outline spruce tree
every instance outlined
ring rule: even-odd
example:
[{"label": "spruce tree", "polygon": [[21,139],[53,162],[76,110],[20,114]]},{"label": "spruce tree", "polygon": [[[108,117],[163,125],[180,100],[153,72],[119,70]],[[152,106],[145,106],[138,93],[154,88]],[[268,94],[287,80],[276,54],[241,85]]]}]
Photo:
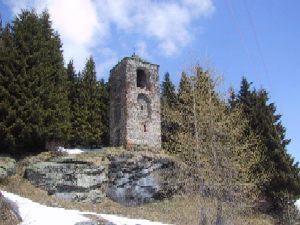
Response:
[{"label": "spruce tree", "polygon": [[68,98],[70,106],[71,126],[70,136],[69,143],[70,145],[75,146],[77,141],[76,138],[78,136],[77,133],[76,123],[77,119],[76,116],[79,98],[79,90],[80,80],[79,75],[77,75],[72,61],[71,59],[67,65],[66,71],[68,80]]},{"label": "spruce tree", "polygon": [[175,91],[175,87],[170,78],[170,74],[166,73],[162,84],[161,103],[161,115],[162,143],[162,147],[168,151],[170,152],[174,152],[174,149],[172,149],[172,146],[174,146],[176,131],[178,127],[177,121],[176,121],[174,117],[174,112],[176,115],[177,100],[177,96]]},{"label": "spruce tree", "polygon": [[1,35],[3,28],[2,21],[2,17],[0,13],[0,35]]},{"label": "spruce tree", "polygon": [[18,128],[14,135],[16,142],[16,147],[20,149],[23,148],[28,150],[35,148],[42,148],[44,144],[45,134],[43,121],[44,117],[44,112],[42,103],[41,94],[44,91],[41,84],[43,83],[44,79],[40,76],[42,67],[40,66],[41,54],[41,49],[43,42],[42,27],[37,14],[32,11],[24,11],[17,16],[13,22],[12,30],[17,53],[15,59],[15,60],[18,65],[14,74],[15,83],[18,88],[11,92],[11,95],[15,97],[18,103],[15,109],[17,119],[15,124]]},{"label": "spruce tree", "polygon": [[97,86],[95,66],[94,60],[91,56],[87,61],[84,70],[83,70],[79,86],[79,99],[76,105],[75,114],[76,120],[74,125],[76,130],[74,138],[77,140],[77,145],[93,147],[94,146],[99,146],[101,143],[101,139],[103,134],[104,126],[102,120],[102,110],[101,106],[99,89]]},{"label": "spruce tree", "polygon": [[71,120],[72,125],[71,136],[70,144],[73,146],[79,146],[84,145],[82,135],[82,128],[86,122],[86,117],[84,116],[85,114],[83,110],[82,102],[82,97],[81,93],[82,87],[81,82],[82,84],[82,73],[78,71],[78,77],[76,86],[76,90],[77,96],[75,96],[73,104],[71,103],[72,110],[71,111],[72,115]]},{"label": "spruce tree", "polygon": [[181,79],[179,84],[178,95],[178,103],[180,106],[180,113],[182,116],[182,121],[180,121],[180,132],[193,132],[193,121],[192,123],[194,117],[193,108],[193,93],[192,80],[191,78],[187,76],[187,74],[183,72],[181,76]]},{"label": "spruce tree", "polygon": [[104,79],[101,79],[97,84],[98,93],[98,97],[99,109],[101,116],[102,129],[101,142],[102,145],[107,146],[109,145],[109,96],[108,83],[105,83]]},{"label": "spruce tree", "polygon": [[13,40],[13,34],[11,30],[11,25],[7,24],[1,31],[0,42],[0,146],[1,150],[5,152],[9,152],[15,149],[17,144],[16,136],[21,133],[17,130],[15,125],[17,118],[16,110],[18,107],[18,103],[19,103],[14,95],[14,92],[19,90],[19,88],[15,78],[16,69],[17,65],[15,58],[16,58],[16,49]]},{"label": "spruce tree", "polygon": [[62,143],[67,142],[69,137],[71,124],[70,123],[70,116],[68,96],[68,88],[67,75],[64,66],[64,61],[61,47],[62,47],[61,41],[58,34],[52,29],[52,25],[47,11],[44,11],[40,16],[40,22],[42,26],[43,36],[45,41],[41,47],[41,54],[45,54],[42,62],[44,74],[46,81],[44,84],[44,91],[49,92],[42,96],[46,98],[43,101],[44,105],[43,109],[46,113],[46,116],[44,120],[46,131],[45,135],[46,143],[53,142],[57,145],[55,142]]},{"label": "spruce tree", "polygon": [[289,197],[289,201],[295,200],[300,197],[300,170],[297,163],[295,163],[292,157],[287,152],[286,147],[291,140],[285,138],[286,130],[280,121],[281,115],[276,114],[276,108],[274,103],[269,103],[268,93],[263,89],[259,90],[251,89],[251,85],[244,77],[242,80],[241,87],[236,100],[237,105],[240,106],[249,122],[249,129],[255,133],[260,139],[263,145],[262,148],[263,156],[260,162],[260,166],[266,174],[267,178],[267,182],[261,187],[264,194],[273,204],[276,209],[281,209]]},{"label": "spruce tree", "polygon": [[68,80],[68,97],[70,105],[70,110],[73,111],[74,105],[75,103],[78,99],[78,95],[79,95],[78,91],[79,77],[76,73],[73,63],[73,59],[72,61],[71,59],[67,65],[66,71]]},{"label": "spruce tree", "polygon": [[170,106],[175,106],[177,103],[177,98],[175,90],[175,87],[170,78],[170,74],[167,72],[164,77],[164,81],[162,83],[162,95],[161,93],[162,99],[162,104],[166,104]]},{"label": "spruce tree", "polygon": [[47,11],[38,16],[34,11],[25,10],[17,16],[13,22],[11,32],[13,49],[10,50],[13,56],[10,60],[14,64],[10,73],[6,72],[5,78],[9,80],[10,85],[6,89],[11,97],[15,99],[12,105],[12,123],[9,127],[11,136],[14,143],[11,148],[33,150],[35,149],[42,150],[46,144],[50,147],[66,140],[69,132],[69,108],[67,96],[66,79],[66,75],[64,67],[60,40],[58,36],[51,27],[51,23]]}]

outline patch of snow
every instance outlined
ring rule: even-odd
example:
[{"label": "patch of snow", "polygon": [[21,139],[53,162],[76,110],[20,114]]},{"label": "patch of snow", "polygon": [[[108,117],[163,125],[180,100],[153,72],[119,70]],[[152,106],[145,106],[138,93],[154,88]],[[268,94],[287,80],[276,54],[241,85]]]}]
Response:
[{"label": "patch of snow", "polygon": [[299,212],[300,212],[300,199],[298,199],[295,203],[295,205]]},{"label": "patch of snow", "polygon": [[87,152],[92,152],[99,151],[102,149],[96,149],[80,148],[69,149],[62,147],[58,147],[57,151],[62,152],[64,152],[71,155],[81,154]]},{"label": "patch of snow", "polygon": [[22,218],[22,222],[18,225],[51,225],[55,224],[72,225],[79,222],[86,222],[91,220],[83,216],[79,211],[75,210],[67,210],[63,208],[59,208],[49,207],[40,204],[14,194],[3,191],[1,191],[4,197],[15,204],[19,208],[14,210],[18,212],[20,217]]},{"label": "patch of snow", "polygon": [[87,222],[91,220],[84,216],[89,215],[94,215],[101,218],[111,222],[116,225],[168,225],[162,223],[141,219],[131,219],[124,217],[114,215],[104,214],[99,214],[91,212],[83,212],[76,210],[69,210],[62,208],[50,207],[34,202],[30,200],[11,193],[5,191],[1,191],[5,199],[9,202],[11,202],[13,207],[18,207],[13,210],[17,212],[23,221],[18,225],[61,225],[73,225],[79,222]]},{"label": "patch of snow", "polygon": [[148,220],[140,219],[129,219],[127,218],[114,215],[103,214],[99,214],[100,216],[106,220],[111,222],[115,224],[116,225],[166,225],[168,224],[163,224],[159,222],[153,222]]}]

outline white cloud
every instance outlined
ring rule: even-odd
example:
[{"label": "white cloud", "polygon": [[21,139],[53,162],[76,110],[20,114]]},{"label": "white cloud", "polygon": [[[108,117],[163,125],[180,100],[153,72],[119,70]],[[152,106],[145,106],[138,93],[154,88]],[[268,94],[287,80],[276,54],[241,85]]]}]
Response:
[{"label": "white cloud", "polygon": [[98,20],[96,9],[92,1],[90,0],[47,0],[47,6],[52,20],[54,28],[61,34],[61,38],[63,43],[64,55],[67,62],[72,58],[77,69],[82,69],[87,59],[92,53],[92,48],[96,45],[97,40],[101,40],[105,38],[108,33],[107,25]]},{"label": "white cloud", "polygon": [[105,21],[109,23],[113,23],[118,26],[118,28],[124,29],[128,29],[132,27],[134,23],[132,19],[132,11],[136,2],[133,0],[102,0],[100,1],[95,1],[96,6],[99,11],[99,19],[103,21]]},{"label": "white cloud", "polygon": [[[77,69],[82,68],[86,60],[92,53],[96,49],[112,49],[116,46],[109,46],[109,38],[114,27],[123,35],[127,35],[137,43],[136,48],[142,56],[150,58],[148,47],[150,43],[154,53],[170,56],[180,53],[180,50],[189,44],[193,38],[193,33],[192,24],[197,18],[208,16],[212,14],[214,10],[213,0],[168,0],[164,1],[150,0],[45,0],[5,0],[15,14],[20,12],[21,9],[28,8],[35,8],[39,13],[47,7],[55,29],[60,33],[63,44],[64,55],[67,62],[72,57]],[[117,57],[117,52],[112,52],[107,54],[100,51],[101,56],[105,59],[101,66],[106,67],[112,63]],[[112,60],[107,57],[114,57]]]},{"label": "white cloud", "polygon": [[48,1],[48,7],[51,18],[53,22],[54,28],[61,32],[63,38],[68,40],[77,45],[88,45],[91,43],[92,39],[96,32],[99,35],[106,35],[106,30],[105,25],[100,24],[97,19],[97,14],[95,8],[93,4],[90,0],[63,0],[65,1],[57,0]]},{"label": "white cloud", "polygon": [[179,48],[186,46],[192,39],[191,25],[193,20],[203,16],[208,16],[214,12],[214,6],[212,0],[192,0],[170,1],[165,1],[145,0],[141,1],[129,0],[103,0],[96,3],[99,13],[100,20],[104,21],[111,26],[115,26],[119,29],[129,34],[137,34],[147,39],[154,40],[162,54],[167,56],[175,54],[181,49]]},{"label": "white cloud", "polygon": [[102,78],[107,75],[109,75],[105,73],[109,72],[112,67],[117,64],[118,60],[117,53],[112,50],[109,48],[102,48],[99,52],[99,54],[103,56],[104,60],[103,60],[99,63],[96,66],[97,74],[100,79],[100,77]]},{"label": "white cloud", "polygon": [[197,16],[201,15],[208,16],[212,13],[213,13],[215,9],[212,1],[210,0],[182,0],[182,4],[189,8],[190,12],[194,13],[196,17]]},{"label": "white cloud", "polygon": [[168,55],[175,54],[179,47],[183,46],[189,42],[190,38],[188,30],[188,26],[190,19],[188,12],[186,9],[176,4],[165,3],[158,6],[153,6],[147,11],[143,15],[144,17],[141,24],[141,32],[145,31],[147,35],[154,38],[158,40],[159,45],[158,45],[161,49],[163,54]]},{"label": "white cloud", "polygon": [[65,59],[67,63],[72,58],[77,69],[82,69],[87,59],[92,53],[92,48],[97,44],[97,40],[103,39],[109,34],[108,28],[105,23],[101,23],[98,19],[96,8],[94,4],[91,0],[26,0],[7,0],[7,3],[15,14],[19,13],[21,9],[30,8],[35,8],[38,13],[47,8],[49,12],[51,20],[52,20],[54,29],[58,31],[62,40]]},{"label": "white cloud", "polygon": [[141,56],[145,59],[149,60],[151,57],[149,52],[148,47],[145,41],[141,41],[141,40],[137,42],[136,47],[136,54]]}]

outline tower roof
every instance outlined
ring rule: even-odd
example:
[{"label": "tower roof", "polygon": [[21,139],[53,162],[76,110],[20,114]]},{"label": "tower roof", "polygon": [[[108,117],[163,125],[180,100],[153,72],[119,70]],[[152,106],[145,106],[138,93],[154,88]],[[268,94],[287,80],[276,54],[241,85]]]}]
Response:
[{"label": "tower roof", "polygon": [[144,64],[146,64],[155,65],[159,67],[159,65],[157,64],[151,63],[147,61],[138,55],[134,53],[133,52],[132,56],[127,56],[125,57],[114,66],[111,70],[112,71],[121,63],[126,60],[132,60],[140,62]]}]

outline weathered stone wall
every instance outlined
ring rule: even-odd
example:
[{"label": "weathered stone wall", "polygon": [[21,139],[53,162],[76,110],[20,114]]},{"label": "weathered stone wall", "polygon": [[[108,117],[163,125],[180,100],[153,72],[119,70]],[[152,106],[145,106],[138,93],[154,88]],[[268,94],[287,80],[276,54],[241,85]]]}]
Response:
[{"label": "weathered stone wall", "polygon": [[[135,55],[131,57],[126,57],[111,70],[110,110],[110,137],[111,145],[116,146],[122,145],[126,147],[130,147],[136,145],[142,145],[157,148],[161,148],[161,130],[160,107],[159,80],[159,65],[151,64]],[[146,85],[138,88],[137,79],[137,71],[139,70],[144,72],[146,79]]]},{"label": "weathered stone wall", "polygon": [[125,144],[124,142],[125,138],[126,126],[125,116],[126,110],[126,89],[124,80],[126,79],[124,71],[126,71],[126,64],[120,62],[111,72],[111,76],[110,99],[110,144],[113,146],[120,146]]}]

